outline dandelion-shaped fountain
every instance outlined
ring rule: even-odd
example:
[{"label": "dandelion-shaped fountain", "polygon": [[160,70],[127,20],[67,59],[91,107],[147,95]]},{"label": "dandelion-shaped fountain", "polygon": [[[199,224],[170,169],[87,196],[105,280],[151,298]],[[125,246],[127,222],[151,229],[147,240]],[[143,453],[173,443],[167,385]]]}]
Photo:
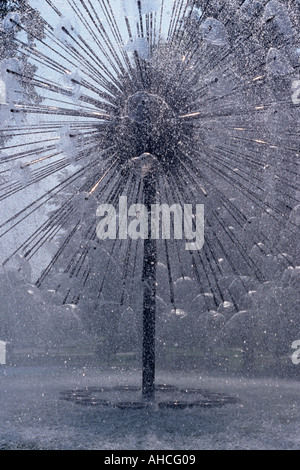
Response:
[{"label": "dandelion-shaped fountain", "polygon": [[[0,97],[3,121],[0,200],[17,201],[17,209],[10,205],[1,225],[1,238],[6,248],[1,261],[4,266],[14,265],[18,253],[35,267],[37,287],[51,286],[63,303],[81,308],[91,303],[93,312],[100,306],[110,309],[112,322],[119,307],[143,312],[143,387],[121,387],[124,393],[142,393],[143,403],[136,399],[131,406],[145,406],[161,393],[170,393],[170,401],[155,400],[162,406],[208,406],[232,402],[231,397],[215,395],[201,389],[182,389],[165,385],[155,385],[155,316],[159,307],[184,320],[197,310],[195,329],[205,327],[222,334],[232,330],[237,323],[245,330],[247,345],[252,338],[248,322],[252,322],[260,287],[294,273],[299,204],[296,180],[298,125],[299,19],[296,2],[288,7],[276,0],[262,2],[179,0],[102,0],[97,2],[70,0],[59,6],[50,0],[37,3],[23,0],[10,3],[3,22]],[[184,250],[178,242],[152,239],[149,226],[144,242],[112,239],[98,240],[96,210],[99,203],[115,204],[125,194],[130,201],[143,203],[149,212],[154,203],[205,204],[205,241],[202,251]],[[115,393],[111,388],[92,387],[63,393],[64,398],[86,404],[116,405],[117,401],[103,395]],[[168,299],[162,297],[160,289],[166,280]],[[48,215],[44,209],[52,204],[56,208]],[[134,285],[138,285],[138,300],[134,298]],[[13,244],[10,240],[12,233],[17,234]],[[114,272],[120,276],[115,283]]]}]

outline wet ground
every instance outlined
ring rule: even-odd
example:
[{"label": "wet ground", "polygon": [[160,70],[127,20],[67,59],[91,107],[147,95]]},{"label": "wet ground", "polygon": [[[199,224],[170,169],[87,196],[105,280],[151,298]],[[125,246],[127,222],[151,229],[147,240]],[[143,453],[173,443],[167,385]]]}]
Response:
[{"label": "wet ground", "polygon": [[[71,390],[93,390],[99,394],[99,389],[104,386],[108,401],[112,396],[110,390],[114,390],[113,400],[117,402],[127,400],[122,389],[126,385],[134,391],[140,384],[140,375],[135,371],[99,370],[95,368],[47,366],[39,367],[12,367],[2,366],[0,370],[0,449],[61,449],[134,450],[138,449],[147,450],[170,449],[174,450],[203,449],[300,449],[300,382],[293,380],[233,377],[217,377],[201,376],[195,373],[157,373],[157,383],[174,385],[179,390],[200,388],[210,393],[233,397],[232,401],[220,406],[196,407],[185,407],[181,410],[155,406],[150,408],[132,409],[110,406],[84,405],[79,401],[62,399]],[[116,388],[120,387],[119,396]]]}]

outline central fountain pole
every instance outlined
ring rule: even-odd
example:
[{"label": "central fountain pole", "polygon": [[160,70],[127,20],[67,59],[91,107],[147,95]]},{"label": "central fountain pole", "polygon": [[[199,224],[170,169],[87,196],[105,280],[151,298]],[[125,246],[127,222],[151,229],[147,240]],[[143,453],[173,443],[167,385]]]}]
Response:
[{"label": "central fountain pole", "polygon": [[155,203],[156,195],[156,189],[155,172],[149,171],[143,180],[144,184],[144,203],[148,212],[148,238],[144,240],[143,265],[143,269],[142,278],[144,287],[143,302],[143,346],[142,369],[142,390],[143,400],[149,402],[153,402],[155,394],[155,327],[156,305],[156,277],[157,253],[156,240],[151,238],[151,205]]},{"label": "central fountain pole", "polygon": [[151,205],[155,204],[156,196],[156,183],[158,166],[158,162],[156,156],[152,154],[152,147],[153,132],[156,133],[159,126],[157,122],[157,118],[167,105],[158,96],[150,94],[144,91],[140,91],[129,97],[126,106],[126,115],[132,124],[136,139],[138,143],[137,147],[141,153],[139,157],[133,157],[130,162],[131,166],[138,178],[141,178],[143,185],[143,201],[148,213],[148,237],[144,240],[143,255],[143,270],[142,274],[143,288],[143,338],[142,342],[143,346],[142,359],[142,397],[145,402],[153,402],[155,394],[155,325],[156,303],[156,277],[157,253],[156,240],[152,240],[151,233]]}]

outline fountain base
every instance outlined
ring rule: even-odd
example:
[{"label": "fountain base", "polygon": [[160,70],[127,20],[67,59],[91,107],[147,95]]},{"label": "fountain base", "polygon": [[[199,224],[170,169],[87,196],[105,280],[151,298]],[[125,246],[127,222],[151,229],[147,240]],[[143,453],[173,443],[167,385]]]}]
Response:
[{"label": "fountain base", "polygon": [[155,386],[155,402],[150,402],[141,400],[142,388],[135,386],[92,387],[88,387],[63,391],[60,394],[60,399],[84,406],[94,406],[136,410],[148,408],[165,410],[172,409],[178,410],[196,408],[207,408],[220,407],[225,405],[239,403],[237,398],[226,394],[198,388],[182,389],[173,385],[161,384]]}]

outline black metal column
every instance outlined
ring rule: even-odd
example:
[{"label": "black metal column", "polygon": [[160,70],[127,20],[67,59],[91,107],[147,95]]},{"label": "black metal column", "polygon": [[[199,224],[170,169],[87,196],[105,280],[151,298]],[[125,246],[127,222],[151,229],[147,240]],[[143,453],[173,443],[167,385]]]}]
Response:
[{"label": "black metal column", "polygon": [[151,240],[151,204],[155,204],[155,195],[156,189],[155,174],[150,172],[144,180],[144,203],[147,208],[149,216],[148,219],[148,239],[144,239],[143,270],[143,282],[144,286],[143,309],[143,355],[142,359],[143,363],[142,368],[143,375],[142,380],[142,387],[143,399],[146,401],[153,401],[155,394],[155,325],[156,303],[155,297],[156,295],[156,273],[157,257],[156,240]]}]

